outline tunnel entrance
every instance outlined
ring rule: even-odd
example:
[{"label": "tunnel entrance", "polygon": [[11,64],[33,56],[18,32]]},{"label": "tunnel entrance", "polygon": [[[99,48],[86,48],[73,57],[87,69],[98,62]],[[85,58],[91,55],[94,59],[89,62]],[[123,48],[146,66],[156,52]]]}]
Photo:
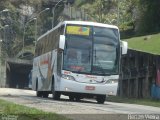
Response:
[{"label": "tunnel entrance", "polygon": [[30,72],[32,68],[32,61],[28,60],[17,60],[9,59],[11,60],[7,60],[6,65],[6,85],[10,88],[17,88],[21,89],[28,88],[29,82],[29,77],[28,77]]}]

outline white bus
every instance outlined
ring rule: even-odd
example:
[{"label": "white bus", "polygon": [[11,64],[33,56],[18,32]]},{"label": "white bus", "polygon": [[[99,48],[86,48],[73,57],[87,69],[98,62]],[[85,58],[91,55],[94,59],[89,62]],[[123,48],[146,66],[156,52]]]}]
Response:
[{"label": "white bus", "polygon": [[94,22],[78,21],[65,21],[58,24],[57,26],[38,38],[35,53],[35,57],[33,61],[32,82],[32,89],[36,91],[38,97],[48,97],[48,94],[52,94],[53,98],[54,99],[58,100],[62,94],[68,96],[70,100],[79,100],[83,98],[96,98],[97,102],[103,104],[105,100],[107,91],[108,91],[107,86],[118,81],[119,77],[120,66],[120,62],[121,54],[127,54],[127,42],[121,42],[118,28],[116,26],[99,23]]}]

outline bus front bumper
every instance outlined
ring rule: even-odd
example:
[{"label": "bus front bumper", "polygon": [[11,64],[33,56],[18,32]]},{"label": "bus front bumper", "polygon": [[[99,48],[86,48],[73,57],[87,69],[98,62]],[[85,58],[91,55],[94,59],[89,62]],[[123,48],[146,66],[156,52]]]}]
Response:
[{"label": "bus front bumper", "polygon": [[71,80],[68,80],[61,78],[59,89],[57,91],[63,92],[67,92],[82,93],[93,94],[106,95],[107,91],[107,84],[97,84],[83,83]]}]

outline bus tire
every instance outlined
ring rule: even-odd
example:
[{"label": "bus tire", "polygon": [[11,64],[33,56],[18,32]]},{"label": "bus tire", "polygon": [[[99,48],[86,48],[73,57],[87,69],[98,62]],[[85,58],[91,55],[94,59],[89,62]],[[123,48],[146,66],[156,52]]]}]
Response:
[{"label": "bus tire", "polygon": [[40,91],[38,91],[38,80],[36,80],[36,96],[38,97],[42,97],[42,92]]},{"label": "bus tire", "polygon": [[75,99],[78,103],[79,102],[81,101],[81,97],[80,96],[76,96]]},{"label": "bus tire", "polygon": [[59,100],[60,98],[60,94],[61,96],[60,92],[56,91],[55,92],[54,81],[53,79],[52,88],[52,98],[55,100]]},{"label": "bus tire", "polygon": [[36,96],[38,97],[42,97],[42,93],[40,91],[36,91]]},{"label": "bus tire", "polygon": [[75,99],[73,95],[70,95],[69,98],[70,101],[74,101],[74,99]]},{"label": "bus tire", "polygon": [[47,92],[43,92],[43,98],[48,98],[49,94]]},{"label": "bus tire", "polygon": [[98,95],[96,99],[98,104],[104,104],[104,103],[106,99],[106,95]]}]

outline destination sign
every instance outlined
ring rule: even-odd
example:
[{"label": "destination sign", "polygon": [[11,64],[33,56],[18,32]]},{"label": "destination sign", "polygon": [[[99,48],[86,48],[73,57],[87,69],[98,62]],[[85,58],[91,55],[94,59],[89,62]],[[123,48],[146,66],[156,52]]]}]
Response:
[{"label": "destination sign", "polygon": [[67,34],[80,35],[89,36],[90,28],[89,27],[79,26],[67,26]]}]

